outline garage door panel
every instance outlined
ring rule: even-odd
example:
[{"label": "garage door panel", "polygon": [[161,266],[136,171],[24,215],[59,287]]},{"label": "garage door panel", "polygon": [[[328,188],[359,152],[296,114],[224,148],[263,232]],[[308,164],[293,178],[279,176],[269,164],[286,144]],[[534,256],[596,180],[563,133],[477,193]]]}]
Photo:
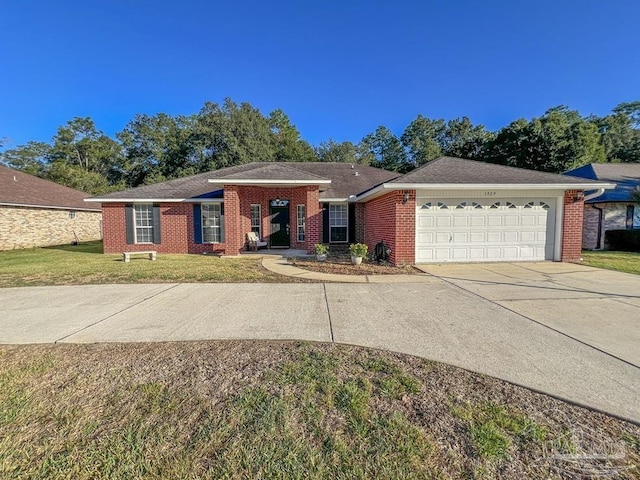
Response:
[{"label": "garage door panel", "polygon": [[520,241],[522,242],[531,243],[535,243],[539,238],[538,236],[539,232],[529,231],[523,231],[522,233],[521,231]]},{"label": "garage door panel", "polygon": [[464,216],[460,215],[461,216],[454,216],[453,219],[453,226],[458,227],[467,227],[469,224],[469,220],[470,220],[468,216]]},{"label": "garage door panel", "polygon": [[518,243],[519,233],[520,232],[511,231],[507,231],[503,233],[503,242],[508,243]]},{"label": "garage door panel", "polygon": [[452,242],[457,244],[462,243],[468,243],[469,239],[469,236],[467,232],[454,232],[452,236]]},{"label": "garage door panel", "polygon": [[470,218],[470,225],[473,227],[484,227],[486,224],[486,218],[485,216],[481,214],[479,216],[476,212],[476,214]]},{"label": "garage door panel", "polygon": [[435,244],[444,244],[449,243],[449,238],[450,240],[451,234],[448,232],[435,232]]},{"label": "garage door panel", "polygon": [[502,218],[504,218],[503,225],[507,227],[511,226],[511,227],[520,225],[520,217],[517,215],[507,215]]},{"label": "garage door panel", "polygon": [[468,257],[468,249],[466,248],[453,248],[452,251],[452,256],[453,260],[458,261],[462,261],[467,259]]},{"label": "garage door panel", "polygon": [[502,226],[503,220],[502,216],[497,215],[493,214],[495,215],[491,215],[487,218],[488,222],[487,221],[488,226],[494,227],[498,226]]},{"label": "garage door panel", "polygon": [[449,199],[445,200],[419,199],[418,204],[448,205],[449,208],[416,209],[416,262],[472,261],[476,262],[491,261],[543,260],[553,258],[555,231],[555,199],[526,199],[520,198],[510,199],[496,198],[489,201],[485,199]]},{"label": "garage door panel", "polygon": [[501,242],[501,238],[502,238],[501,232],[497,231],[490,231],[492,232],[487,232],[487,242],[490,243],[497,243]]},{"label": "garage door panel", "polygon": [[475,244],[480,243],[484,243],[485,241],[486,236],[485,232],[471,232],[469,237],[470,243],[474,243]]},{"label": "garage door panel", "polygon": [[432,216],[418,215],[417,220],[417,227],[420,228],[432,228],[434,225],[434,219]]},{"label": "garage door panel", "polygon": [[451,223],[451,218],[452,217],[447,214],[446,216],[437,216],[435,219],[435,223],[436,227],[450,227],[452,222]]},{"label": "garage door panel", "polygon": [[430,244],[434,243],[434,240],[435,236],[434,232],[420,232],[419,231],[417,241],[418,239],[418,244]]}]

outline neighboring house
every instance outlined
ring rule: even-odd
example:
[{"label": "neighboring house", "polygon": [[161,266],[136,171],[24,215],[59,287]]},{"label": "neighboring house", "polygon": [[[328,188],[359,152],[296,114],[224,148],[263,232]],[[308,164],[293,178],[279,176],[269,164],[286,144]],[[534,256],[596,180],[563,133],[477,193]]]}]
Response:
[{"label": "neighboring house", "polygon": [[441,157],[405,175],[366,166],[337,163],[251,163],[105,195],[87,200],[102,203],[105,253],[153,249],[168,253],[192,253],[215,252],[234,256],[246,249],[246,233],[253,231],[266,240],[271,248],[291,248],[312,251],[316,242],[339,246],[355,242],[365,242],[371,251],[380,240],[391,246],[391,263],[511,261],[536,260],[578,261],[580,257],[582,232],[583,190],[612,187],[605,183],[448,157]]},{"label": "neighboring house", "polygon": [[67,244],[78,241],[96,240],[101,238],[101,210],[83,201],[89,196],[82,192],[0,165],[0,250]]},{"label": "neighboring house", "polygon": [[588,249],[605,249],[605,232],[609,230],[632,229],[640,229],[640,201],[633,199],[634,192],[640,192],[640,164],[626,163],[611,163],[601,164],[593,163],[565,173],[567,175],[617,184],[615,188],[604,192],[600,195],[591,198],[588,191],[585,200],[584,220],[583,233],[583,248]]}]

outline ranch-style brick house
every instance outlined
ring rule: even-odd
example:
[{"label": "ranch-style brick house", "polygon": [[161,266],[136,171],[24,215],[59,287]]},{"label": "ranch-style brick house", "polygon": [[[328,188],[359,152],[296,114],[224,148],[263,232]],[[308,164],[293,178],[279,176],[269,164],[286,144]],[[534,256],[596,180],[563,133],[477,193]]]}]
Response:
[{"label": "ranch-style brick house", "polygon": [[85,203],[88,194],[11,168],[0,165],[0,250],[6,250],[68,244],[82,241],[99,240],[101,236],[101,212],[98,205]]},{"label": "ranch-style brick house", "polygon": [[302,163],[264,162],[249,163],[88,199],[102,205],[104,253],[155,250],[159,253],[215,253],[236,256],[247,249],[247,233],[254,232],[272,248],[313,250],[316,242],[338,247],[357,242],[366,243],[371,250],[381,241],[391,247],[390,261],[395,264],[438,262],[533,261],[579,261],[581,251],[584,189],[613,188],[613,184],[450,157],[442,157],[404,175],[368,166],[334,163],[306,162]]}]

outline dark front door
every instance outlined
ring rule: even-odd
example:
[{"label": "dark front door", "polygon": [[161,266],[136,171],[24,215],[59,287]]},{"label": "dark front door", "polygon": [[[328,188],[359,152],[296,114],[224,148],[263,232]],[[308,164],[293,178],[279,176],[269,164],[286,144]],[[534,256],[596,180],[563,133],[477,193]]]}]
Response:
[{"label": "dark front door", "polygon": [[290,243],[289,206],[289,202],[286,200],[272,200],[270,203],[270,222],[271,226],[270,230],[270,246],[277,248],[290,248]]}]

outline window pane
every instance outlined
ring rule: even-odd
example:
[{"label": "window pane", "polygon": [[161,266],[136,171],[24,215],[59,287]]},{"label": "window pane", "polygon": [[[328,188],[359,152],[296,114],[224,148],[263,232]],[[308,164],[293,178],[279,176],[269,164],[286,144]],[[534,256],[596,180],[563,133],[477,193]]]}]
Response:
[{"label": "window pane", "polygon": [[260,205],[251,205],[251,231],[257,233],[261,239],[261,209]]},{"label": "window pane", "polygon": [[221,242],[221,204],[201,204],[202,226],[202,237],[203,243],[217,243]]},{"label": "window pane", "polygon": [[135,230],[135,243],[153,243],[153,205],[149,204],[134,204]]},{"label": "window pane", "polygon": [[331,231],[330,240],[332,242],[346,242],[347,240],[347,227],[331,227]]},{"label": "window pane", "polygon": [[306,212],[306,205],[297,205],[297,238],[299,242],[305,242],[305,234]]},{"label": "window pane", "polygon": [[329,204],[329,211],[330,242],[347,242],[348,211],[348,206],[345,204]]}]

